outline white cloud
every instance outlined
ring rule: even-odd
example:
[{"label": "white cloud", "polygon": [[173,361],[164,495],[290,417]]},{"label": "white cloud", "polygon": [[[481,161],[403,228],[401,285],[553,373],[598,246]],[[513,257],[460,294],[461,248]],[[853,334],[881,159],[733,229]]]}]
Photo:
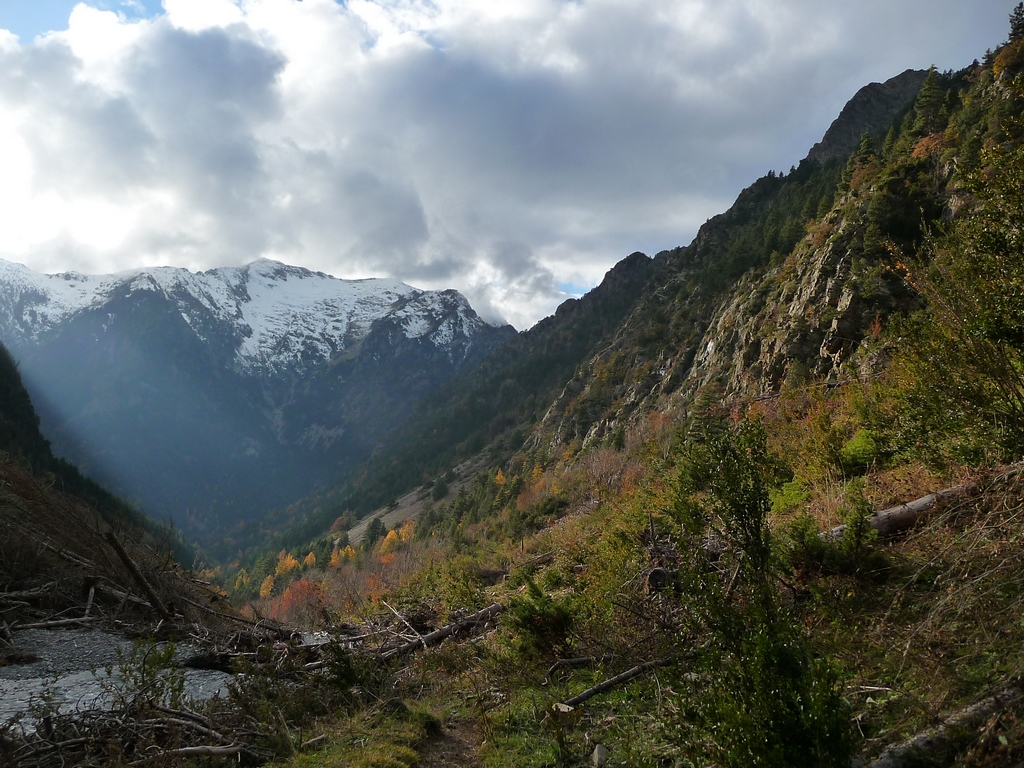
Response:
[{"label": "white cloud", "polygon": [[195,32],[216,27],[225,27],[232,24],[244,22],[244,14],[236,4],[230,0],[163,0],[163,5],[167,16],[176,27]]},{"label": "white cloud", "polygon": [[419,286],[460,288],[485,310],[502,313],[522,328],[547,313],[566,295],[557,286],[593,285],[616,260],[637,249],[651,252],[687,243],[703,220],[728,206],[738,190],[766,171],[797,163],[859,86],[913,67],[959,68],[1002,39],[1012,0],[978,4],[972,0],[716,0],[237,0],[164,0],[165,15],[139,20],[79,3],[66,29],[23,44],[5,33],[0,38],[0,250],[38,268],[111,270],[155,262],[207,267],[271,256],[348,277],[392,274]]}]

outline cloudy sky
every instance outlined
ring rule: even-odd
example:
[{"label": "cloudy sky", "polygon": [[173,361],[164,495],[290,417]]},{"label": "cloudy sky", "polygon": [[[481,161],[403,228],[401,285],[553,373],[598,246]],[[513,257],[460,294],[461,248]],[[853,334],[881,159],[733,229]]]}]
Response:
[{"label": "cloudy sky", "polygon": [[558,302],[595,284],[614,262],[636,249],[650,253],[688,243],[705,219],[727,207],[738,191],[763,173],[796,165],[859,87],[914,67],[961,68],[1006,38],[1011,0],[332,0],[0,0],[0,71],[0,255],[43,271],[103,272],[165,263],[195,269],[242,264],[264,255],[344,277],[394,276],[419,287],[458,287],[481,311],[524,328],[552,311]]}]

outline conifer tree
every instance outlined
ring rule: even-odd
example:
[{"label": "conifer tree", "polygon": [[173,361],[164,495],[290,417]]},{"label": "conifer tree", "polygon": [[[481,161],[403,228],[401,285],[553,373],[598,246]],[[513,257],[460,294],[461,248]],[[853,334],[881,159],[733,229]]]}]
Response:
[{"label": "conifer tree", "polygon": [[1010,42],[1024,38],[1024,2],[1020,2],[1010,14],[1010,25],[1011,29],[1009,38]]},{"label": "conifer tree", "polygon": [[875,154],[875,143],[873,137],[868,133],[863,133],[861,136],[858,152],[858,157],[863,160],[866,160]]},{"label": "conifer tree", "polygon": [[882,154],[886,159],[890,156],[896,144],[898,136],[895,126],[890,126],[889,130],[886,135],[883,146]]},{"label": "conifer tree", "polygon": [[927,135],[945,128],[945,91],[941,85],[939,76],[934,67],[931,67],[915,103],[915,111],[917,116],[914,125],[914,131],[920,135]]}]

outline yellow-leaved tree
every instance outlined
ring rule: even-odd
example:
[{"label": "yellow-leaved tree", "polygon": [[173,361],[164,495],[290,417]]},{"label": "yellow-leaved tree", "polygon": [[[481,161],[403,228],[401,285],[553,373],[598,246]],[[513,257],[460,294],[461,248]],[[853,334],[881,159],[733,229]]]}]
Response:
[{"label": "yellow-leaved tree", "polygon": [[268,575],[262,583],[260,587],[259,594],[261,598],[266,598],[270,596],[273,590],[274,584],[274,578],[272,575]]}]

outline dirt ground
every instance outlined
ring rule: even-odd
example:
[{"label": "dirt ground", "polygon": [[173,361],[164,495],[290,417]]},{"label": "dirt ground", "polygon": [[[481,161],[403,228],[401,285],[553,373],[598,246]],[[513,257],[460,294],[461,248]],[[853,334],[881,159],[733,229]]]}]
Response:
[{"label": "dirt ground", "polygon": [[477,756],[478,735],[472,727],[464,723],[447,723],[440,734],[424,747],[420,768],[480,768],[481,764]]}]

